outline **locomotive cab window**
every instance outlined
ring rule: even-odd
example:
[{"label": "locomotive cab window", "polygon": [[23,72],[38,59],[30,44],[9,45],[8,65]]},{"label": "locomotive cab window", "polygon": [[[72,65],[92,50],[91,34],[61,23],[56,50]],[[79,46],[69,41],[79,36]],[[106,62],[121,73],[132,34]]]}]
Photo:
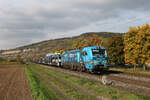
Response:
[{"label": "locomotive cab window", "polygon": [[84,56],[88,55],[87,54],[87,52],[83,51],[81,54]]},{"label": "locomotive cab window", "polygon": [[93,56],[105,56],[105,50],[99,49],[93,49],[92,52]]}]

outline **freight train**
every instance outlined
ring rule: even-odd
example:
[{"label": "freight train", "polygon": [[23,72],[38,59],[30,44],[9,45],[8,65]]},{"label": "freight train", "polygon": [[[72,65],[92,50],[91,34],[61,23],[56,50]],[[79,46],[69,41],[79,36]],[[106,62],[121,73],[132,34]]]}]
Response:
[{"label": "freight train", "polygon": [[37,63],[51,65],[63,68],[68,68],[73,70],[84,71],[93,72],[91,73],[95,72],[99,72],[104,70],[108,70],[108,56],[106,50],[103,46],[92,46],[88,47],[85,47],[81,50],[72,50],[64,52],[61,54],[51,54],[44,57],[42,58],[32,60]]}]

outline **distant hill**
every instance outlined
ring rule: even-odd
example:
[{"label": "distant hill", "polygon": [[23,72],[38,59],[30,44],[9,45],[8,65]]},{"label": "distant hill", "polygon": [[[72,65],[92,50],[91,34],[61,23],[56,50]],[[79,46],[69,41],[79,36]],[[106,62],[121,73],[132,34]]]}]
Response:
[{"label": "distant hill", "polygon": [[84,33],[79,36],[82,36],[87,37],[93,34],[99,35],[99,36],[103,38],[107,38],[115,35],[121,35],[123,33],[119,33],[109,32],[87,32],[89,33]]},{"label": "distant hill", "polygon": [[44,41],[36,43],[35,43],[28,45],[24,46],[9,50],[5,51],[4,51],[1,53],[7,56],[13,57],[19,55],[21,55],[23,57],[34,56],[36,55],[43,56],[47,53],[52,52],[57,49],[69,49],[72,45],[75,40],[79,39],[83,39],[89,37],[93,34],[95,34],[101,37],[104,44],[104,47],[107,43],[107,38],[108,38],[115,35],[123,35],[122,33],[118,33],[106,32],[87,32],[89,33],[84,33],[78,36],[64,38],[49,40]]},{"label": "distant hill", "polygon": [[71,37],[65,38],[56,39],[43,41],[41,42],[35,43],[28,45],[17,48],[15,49],[22,49],[33,48],[37,48],[41,49],[48,48],[54,49],[70,47],[72,44],[74,40],[79,39],[83,39],[92,35],[93,34],[95,34],[103,38],[107,38],[115,35],[122,35],[122,33],[118,33],[106,32],[87,32],[89,33],[84,33],[78,36]]}]

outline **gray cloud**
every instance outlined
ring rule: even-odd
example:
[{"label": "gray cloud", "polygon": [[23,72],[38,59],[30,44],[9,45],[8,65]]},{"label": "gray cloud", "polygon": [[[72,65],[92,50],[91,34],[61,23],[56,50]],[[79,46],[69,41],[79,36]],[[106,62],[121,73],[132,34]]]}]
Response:
[{"label": "gray cloud", "polygon": [[13,48],[17,46],[23,45],[39,41],[46,39],[60,38],[61,37],[78,35],[82,32],[93,31],[104,31],[123,32],[127,31],[128,27],[131,25],[135,26],[139,25],[144,24],[150,20],[149,16],[150,2],[149,0],[93,0],[89,1],[85,0],[40,0],[27,0],[23,1],[19,0],[6,0],[4,1],[0,0],[0,48]]}]

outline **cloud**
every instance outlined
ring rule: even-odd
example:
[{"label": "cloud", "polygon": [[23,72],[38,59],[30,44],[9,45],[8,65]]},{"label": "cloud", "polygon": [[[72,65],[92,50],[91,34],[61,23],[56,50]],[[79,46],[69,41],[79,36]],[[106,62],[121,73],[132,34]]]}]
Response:
[{"label": "cloud", "polygon": [[25,1],[19,0],[0,0],[0,48],[12,48],[23,45],[47,39],[51,39],[64,37],[78,35],[82,32],[95,31],[105,31],[122,32],[126,32],[130,26],[135,26],[147,23],[150,20],[149,15],[149,11],[150,7],[149,5],[150,1],[148,0],[93,0],[89,1],[85,0],[34,0],[23,0]]}]

